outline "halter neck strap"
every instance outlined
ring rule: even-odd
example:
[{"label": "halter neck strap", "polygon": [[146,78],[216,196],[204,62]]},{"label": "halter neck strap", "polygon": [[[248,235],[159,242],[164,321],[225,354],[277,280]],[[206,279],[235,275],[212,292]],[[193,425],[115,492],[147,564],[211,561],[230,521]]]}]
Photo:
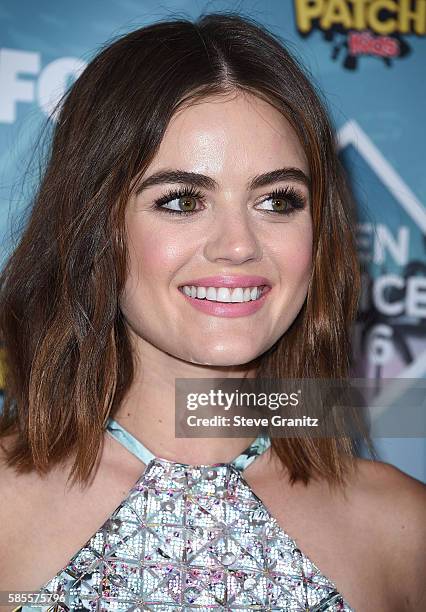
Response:
[{"label": "halter neck strap", "polygon": [[[146,465],[148,465],[153,459],[157,458],[146,446],[118,423],[113,418],[109,417],[107,421],[106,429],[113,437]],[[269,448],[271,443],[268,435],[260,433],[235,459],[228,463],[240,472],[242,472],[259,456]]]}]

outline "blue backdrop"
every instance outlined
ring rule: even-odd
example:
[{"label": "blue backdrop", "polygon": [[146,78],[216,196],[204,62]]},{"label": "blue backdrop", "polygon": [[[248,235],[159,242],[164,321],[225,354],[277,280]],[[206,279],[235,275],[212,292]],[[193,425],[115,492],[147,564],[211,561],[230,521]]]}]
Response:
[{"label": "blue backdrop", "polygon": [[[4,262],[17,237],[15,232],[37,177],[34,167],[26,173],[27,165],[43,121],[50,113],[56,100],[107,40],[157,20],[179,16],[194,18],[206,11],[232,10],[252,17],[282,37],[312,73],[324,93],[337,130],[340,152],[348,170],[359,207],[358,246],[363,269],[363,296],[354,336],[357,359],[355,374],[383,381],[392,378],[425,379],[426,375],[426,175],[424,168],[426,129],[424,114],[426,95],[426,2],[422,0],[271,0],[236,2],[168,1],[128,0],[57,3],[50,0],[28,1],[3,0],[0,6],[1,29],[0,68],[0,263]],[[380,457],[419,479],[426,480],[426,440],[412,432],[410,437],[378,438],[376,442]],[[25,189],[21,186],[24,172],[26,176]],[[398,409],[405,410],[401,400]]]}]

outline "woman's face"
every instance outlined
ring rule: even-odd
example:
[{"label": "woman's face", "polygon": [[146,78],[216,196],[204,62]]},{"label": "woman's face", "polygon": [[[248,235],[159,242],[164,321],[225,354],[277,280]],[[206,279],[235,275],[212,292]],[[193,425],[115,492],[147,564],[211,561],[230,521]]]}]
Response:
[{"label": "woman's face", "polygon": [[141,344],[147,343],[171,355],[193,363],[220,366],[245,364],[264,353],[290,326],[304,303],[312,270],[312,226],[308,185],[309,171],[303,149],[288,122],[272,106],[252,95],[240,93],[234,96],[208,98],[179,110],[170,122],[156,156],[138,184],[144,188],[130,198],[126,213],[126,227],[129,255],[128,275],[121,301],[121,307],[127,323]]}]

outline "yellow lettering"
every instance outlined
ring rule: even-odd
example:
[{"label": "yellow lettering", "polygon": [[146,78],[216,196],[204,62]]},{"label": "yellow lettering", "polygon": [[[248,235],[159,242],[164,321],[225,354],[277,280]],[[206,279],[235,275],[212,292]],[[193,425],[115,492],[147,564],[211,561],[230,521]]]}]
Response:
[{"label": "yellow lettering", "polygon": [[296,0],[295,4],[296,14],[296,21],[298,29],[302,32],[309,32],[312,28],[312,21],[317,18],[322,14],[324,7],[324,0]]},{"label": "yellow lettering", "polygon": [[388,18],[387,20],[383,20],[379,19],[379,12],[384,9],[386,9],[391,12],[397,12],[398,8],[397,3],[393,0],[376,0],[367,8],[368,22],[371,29],[378,34],[385,35],[395,31],[397,24],[396,20]]},{"label": "yellow lettering", "polygon": [[365,8],[366,3],[370,2],[370,0],[351,0],[353,7],[352,29],[363,30],[367,28],[366,19],[365,20],[366,6]]},{"label": "yellow lettering", "polygon": [[345,0],[330,0],[327,6],[324,14],[321,20],[321,27],[326,30],[330,28],[332,25],[339,24],[343,26],[348,29],[351,27],[351,16],[348,5]]},{"label": "yellow lettering", "polygon": [[[314,20],[319,19],[322,30],[328,30],[335,25],[342,25],[346,30],[353,29],[359,31],[369,28],[377,34],[386,35],[399,31],[403,34],[413,32],[418,35],[426,35],[426,0],[295,0],[296,23],[298,28],[302,33],[311,32]],[[393,15],[385,18],[380,16],[383,10]]]},{"label": "yellow lettering", "polygon": [[410,21],[414,22],[413,31],[418,35],[422,35],[426,33],[426,0],[418,0],[416,1],[414,10],[412,10],[412,4],[411,0],[400,0],[399,24],[399,29],[401,33],[409,33],[411,30]]}]

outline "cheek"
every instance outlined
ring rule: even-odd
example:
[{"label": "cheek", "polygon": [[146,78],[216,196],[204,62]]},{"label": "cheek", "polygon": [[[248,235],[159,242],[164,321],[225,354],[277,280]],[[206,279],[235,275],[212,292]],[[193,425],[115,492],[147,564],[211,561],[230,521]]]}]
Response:
[{"label": "cheek", "polygon": [[289,261],[294,269],[295,273],[302,277],[306,276],[310,276],[312,269],[312,241],[310,240],[308,241],[304,241],[298,244],[294,249],[289,257]]},{"label": "cheek", "polygon": [[160,232],[158,228],[146,226],[142,228],[133,227],[128,233],[129,266],[128,270],[127,289],[139,287],[139,291],[148,284],[154,284],[159,288],[164,286],[164,282],[174,274],[185,254],[185,241],[177,235],[176,231],[172,232],[163,227]]},{"label": "cheek", "polygon": [[275,259],[282,276],[282,280],[285,284],[298,285],[307,278],[309,280],[312,269],[313,239],[312,226],[310,222],[306,222],[295,226],[277,241],[274,250]]},{"label": "cheek", "polygon": [[277,322],[279,326],[280,333],[285,332],[297,316],[305,301],[307,296],[312,270],[312,233],[308,225],[304,232],[297,232],[288,236],[286,240],[281,246],[278,253],[277,265],[279,269],[281,292],[281,299],[277,300],[276,306],[277,310]]}]

